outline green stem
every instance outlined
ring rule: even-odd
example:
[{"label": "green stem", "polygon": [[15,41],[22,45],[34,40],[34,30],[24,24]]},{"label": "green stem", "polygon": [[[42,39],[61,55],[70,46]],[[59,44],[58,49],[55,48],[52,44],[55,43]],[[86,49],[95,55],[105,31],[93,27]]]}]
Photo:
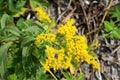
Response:
[{"label": "green stem", "polygon": [[[58,80],[53,73],[49,70],[47,70],[53,77],[55,80]],[[43,63],[41,61],[40,62],[43,66]]]},{"label": "green stem", "polygon": [[53,73],[49,70],[47,71],[52,75],[55,80],[58,80]]}]

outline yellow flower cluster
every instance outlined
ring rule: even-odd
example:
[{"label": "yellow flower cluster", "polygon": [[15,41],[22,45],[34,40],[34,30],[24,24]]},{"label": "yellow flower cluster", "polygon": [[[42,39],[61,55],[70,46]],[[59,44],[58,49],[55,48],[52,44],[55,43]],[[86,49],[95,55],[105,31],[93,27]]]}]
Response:
[{"label": "yellow flower cluster", "polygon": [[54,34],[40,34],[36,37],[35,42],[35,44],[39,44],[41,42],[53,42],[55,39],[56,35]]},{"label": "yellow flower cluster", "polygon": [[90,54],[89,56],[87,49],[88,49],[87,41],[85,37],[86,36],[79,36],[75,35],[76,28],[73,26],[71,25],[75,22],[74,21],[72,18],[70,21],[69,19],[65,25],[60,25],[62,26],[58,29],[58,33],[64,35],[66,44],[67,54],[73,56],[73,60],[74,60],[74,58],[77,63],[86,62],[89,64],[93,65],[93,69],[94,68],[98,70],[100,70],[100,65],[94,58],[94,56],[93,58]]},{"label": "yellow flower cluster", "polygon": [[75,19],[71,19],[67,21],[66,24],[61,24],[59,29],[56,31],[59,33],[63,35],[64,35],[65,40],[69,40],[70,39],[75,35],[76,31],[76,27],[74,26],[72,26],[75,21],[73,20]]},{"label": "yellow flower cluster", "polygon": [[47,49],[45,51],[46,55],[47,53],[47,58],[44,64],[43,65],[45,69],[44,72],[51,70],[49,69],[52,68],[55,70],[57,70],[61,68],[66,69],[69,67],[70,67],[71,61],[71,57],[66,56],[64,53],[64,49],[61,49],[59,50],[52,47],[47,47]]},{"label": "yellow flower cluster", "polygon": [[[76,33],[76,28],[77,27],[73,26],[74,21],[75,20],[71,19],[67,21],[66,24],[61,24],[61,25],[57,31],[57,33],[55,34],[39,34],[36,38],[35,43],[38,44],[41,42],[51,42],[55,41],[56,38],[57,45],[54,47],[49,47],[49,45],[47,46],[45,51],[46,55],[46,59],[44,65],[43,63],[44,71],[44,72],[49,71],[51,67],[52,68],[55,70],[62,69],[60,68],[65,69],[67,69],[71,67],[69,66],[73,63],[79,63],[77,64],[84,62],[85,62],[92,65],[94,69],[100,70],[100,65],[95,59],[95,58],[88,54],[88,50],[87,50],[88,48],[87,41],[85,36],[81,36],[75,35]],[[58,35],[62,35],[63,36],[58,36]],[[61,49],[56,49],[59,48]]]},{"label": "yellow flower cluster", "polygon": [[94,69],[100,70],[100,65],[95,59],[95,58],[88,54],[87,48],[88,48],[85,36],[75,36],[70,40],[68,41],[66,45],[67,45],[68,55],[70,55],[74,56],[73,59],[76,60],[74,61],[78,63],[87,62],[87,63],[92,65]]},{"label": "yellow flower cluster", "polygon": [[37,13],[38,18],[41,22],[46,21],[44,22],[49,22],[50,24],[51,20],[49,16],[42,8],[38,7],[36,7],[35,10]]}]

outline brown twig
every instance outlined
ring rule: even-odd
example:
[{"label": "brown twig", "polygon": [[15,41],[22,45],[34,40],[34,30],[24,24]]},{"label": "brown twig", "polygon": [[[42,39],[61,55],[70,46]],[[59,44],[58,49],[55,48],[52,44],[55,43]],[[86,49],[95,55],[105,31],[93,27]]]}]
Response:
[{"label": "brown twig", "polygon": [[68,10],[71,4],[72,0],[70,0],[66,9],[57,19],[57,23],[61,18]]},{"label": "brown twig", "polygon": [[110,0],[105,12],[102,19],[101,24],[103,23],[108,12],[108,11],[112,5],[113,1],[114,0]]},{"label": "brown twig", "polygon": [[[88,30],[90,33],[90,23],[88,17],[84,8],[83,7],[83,1],[81,0],[79,0],[80,2],[81,7],[85,18]],[[91,35],[89,35],[90,41],[92,41],[92,39]]]},{"label": "brown twig", "polygon": [[69,19],[72,15],[72,12],[73,14],[76,9],[76,6],[75,8],[71,10],[71,12],[60,22],[64,22]]}]

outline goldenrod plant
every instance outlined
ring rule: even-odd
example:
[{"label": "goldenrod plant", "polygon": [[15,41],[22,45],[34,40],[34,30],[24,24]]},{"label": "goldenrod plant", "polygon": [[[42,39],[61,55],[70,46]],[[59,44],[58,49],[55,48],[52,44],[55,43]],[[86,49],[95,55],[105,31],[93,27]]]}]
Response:
[{"label": "goldenrod plant", "polygon": [[[59,24],[59,28],[56,30],[53,28],[56,24],[54,20],[52,20],[48,14],[46,12],[35,0],[31,6],[37,18],[36,20],[30,19],[27,20],[23,18],[19,18],[15,24],[14,18],[15,17],[8,14],[7,13],[2,15],[2,18],[0,18],[0,69],[0,77],[4,80],[30,80],[28,79],[37,80],[54,80],[52,79],[58,80],[55,74],[55,72],[60,71],[63,76],[62,78],[61,76],[61,80],[84,80],[84,75],[80,69],[80,65],[83,63],[88,63],[86,64],[92,65],[92,68],[98,71],[100,71],[100,64],[97,62],[96,57],[90,55],[89,52],[88,46],[87,39],[85,35],[77,35],[76,32],[76,26],[74,26],[75,20],[71,18],[64,23]],[[75,73],[75,71],[80,71],[79,73]]]}]

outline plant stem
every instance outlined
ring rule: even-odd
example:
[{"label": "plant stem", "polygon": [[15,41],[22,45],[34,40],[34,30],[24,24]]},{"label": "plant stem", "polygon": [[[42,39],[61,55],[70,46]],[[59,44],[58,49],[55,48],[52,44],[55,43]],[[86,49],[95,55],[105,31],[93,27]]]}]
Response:
[{"label": "plant stem", "polygon": [[55,76],[51,71],[52,70],[48,70],[48,72],[52,75],[55,80],[58,80]]}]

